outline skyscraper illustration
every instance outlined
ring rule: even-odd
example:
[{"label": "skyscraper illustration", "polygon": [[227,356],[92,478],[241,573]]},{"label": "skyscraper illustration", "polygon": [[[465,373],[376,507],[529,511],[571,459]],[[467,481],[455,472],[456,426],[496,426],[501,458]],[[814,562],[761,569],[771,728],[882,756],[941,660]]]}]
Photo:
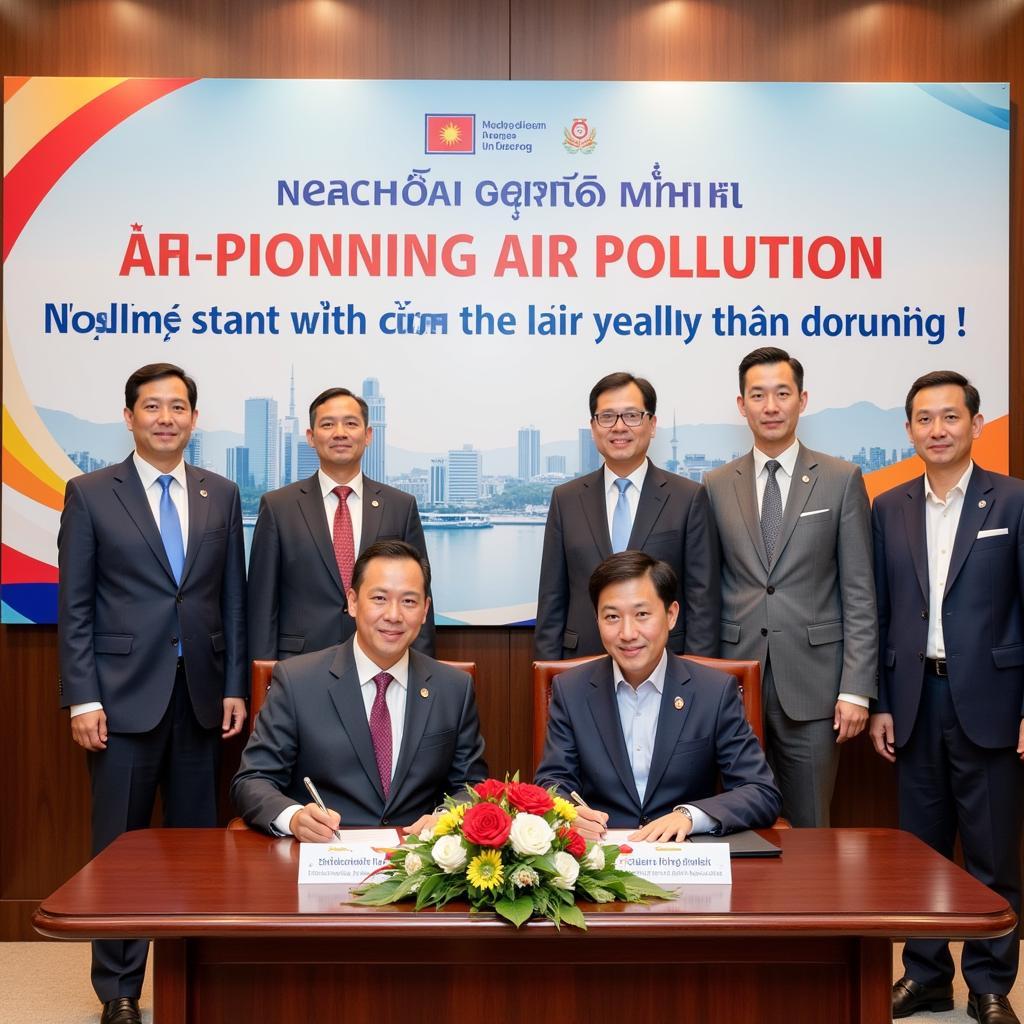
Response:
[{"label": "skyscraper illustration", "polygon": [[474,449],[471,444],[465,444],[462,449],[449,451],[447,456],[446,477],[446,500],[449,505],[473,505],[479,502],[481,495],[482,473],[482,453]]},{"label": "skyscraper illustration", "polygon": [[368,404],[369,424],[373,431],[372,442],[364,453],[362,461],[362,470],[365,475],[380,482],[386,482],[386,409],[385,398],[380,392],[379,380],[374,377],[363,379],[362,388],[362,397]]},{"label": "skyscraper illustration", "polygon": [[245,446],[249,451],[249,470],[254,488],[261,491],[273,490],[279,486],[278,424],[277,401],[269,397],[257,396],[245,399]]},{"label": "skyscraper illustration", "polygon": [[296,415],[294,365],[291,366],[288,415],[281,420],[281,463],[280,484],[284,486],[299,479],[298,464],[298,444],[303,435],[300,423]]},{"label": "skyscraper illustration", "polygon": [[518,432],[518,477],[525,482],[540,474],[540,431],[532,425],[520,428]]},{"label": "skyscraper illustration", "polygon": [[597,470],[601,465],[601,459],[594,443],[590,428],[580,428],[578,432],[579,470],[580,476]]}]

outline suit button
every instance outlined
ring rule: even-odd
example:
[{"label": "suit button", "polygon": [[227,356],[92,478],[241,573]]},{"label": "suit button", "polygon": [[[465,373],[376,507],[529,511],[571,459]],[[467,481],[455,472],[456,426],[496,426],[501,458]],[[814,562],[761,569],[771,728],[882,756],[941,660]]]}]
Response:
[{"label": "suit button", "polygon": [[385,818],[383,819],[382,820],[382,825],[388,825],[390,824],[390,820],[386,818]]},{"label": "suit button", "polygon": [[762,627],[760,631],[760,632],[762,636],[767,636],[768,634],[768,630],[766,627]]},{"label": "suit button", "polygon": [[176,603],[181,604],[183,601],[183,595],[179,592],[176,596]]},{"label": "suit button", "polygon": [[927,620],[928,618],[928,611],[926,610],[922,610],[921,613],[921,618]]},{"label": "suit button", "polygon": [[176,636],[171,638],[170,642],[172,646],[177,647],[179,644],[179,638]]},{"label": "suit button", "polygon": [[767,587],[767,594],[772,595],[775,593],[775,588],[772,584]]},{"label": "suit button", "polygon": [[919,661],[924,661],[925,656],[923,652],[918,652],[918,655]]}]

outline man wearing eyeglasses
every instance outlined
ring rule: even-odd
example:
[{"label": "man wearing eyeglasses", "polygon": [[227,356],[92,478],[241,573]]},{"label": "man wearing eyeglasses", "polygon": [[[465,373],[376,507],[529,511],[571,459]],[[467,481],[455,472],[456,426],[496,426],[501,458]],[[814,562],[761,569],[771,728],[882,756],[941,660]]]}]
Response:
[{"label": "man wearing eyeglasses", "polygon": [[671,565],[679,580],[676,599],[682,611],[667,641],[670,651],[717,657],[720,603],[718,542],[705,493],[698,484],[653,465],[647,454],[656,429],[656,392],[650,382],[623,371],[603,377],[590,392],[591,430],[595,445],[605,461],[601,469],[554,488],[547,521],[541,567],[535,638],[535,658],[552,661],[598,654],[604,651],[587,590],[594,569],[612,553],[637,549]]}]

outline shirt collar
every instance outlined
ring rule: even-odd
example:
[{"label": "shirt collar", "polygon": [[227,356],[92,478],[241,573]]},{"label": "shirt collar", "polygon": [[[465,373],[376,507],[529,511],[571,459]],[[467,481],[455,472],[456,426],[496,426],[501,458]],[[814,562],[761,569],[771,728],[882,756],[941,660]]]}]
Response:
[{"label": "shirt collar", "polygon": [[356,637],[353,642],[353,653],[360,685],[364,686],[373,682],[374,677],[382,671],[386,671],[393,677],[394,681],[404,689],[407,687],[409,670],[409,654],[407,649],[399,661],[388,669],[384,670],[374,663],[362,650]]},{"label": "shirt collar", "polygon": [[796,439],[792,445],[778,456],[770,456],[762,452],[755,445],[752,451],[755,468],[755,475],[759,476],[764,472],[767,462],[773,458],[779,463],[782,470],[788,477],[792,477],[795,469],[795,464],[799,453],[800,443]]},{"label": "shirt collar", "polygon": [[[638,492],[641,491],[647,474],[649,463],[649,459],[645,458],[641,465],[625,479],[629,479]],[[611,493],[614,488],[617,494],[618,489],[615,486],[615,481],[621,478],[616,474],[605,464],[604,469],[604,479],[606,495]]]},{"label": "shirt collar", "polygon": [[[326,474],[322,469],[318,469],[318,477],[322,495],[325,498],[339,485]],[[363,484],[363,476],[360,470],[346,485],[351,488],[358,500],[361,499]]]},{"label": "shirt collar", "polygon": [[[661,658],[648,679],[643,682],[650,682],[660,695],[663,691],[665,678],[667,670],[668,658],[667,647],[663,652]],[[617,690],[621,684],[633,688],[624,678],[622,671],[613,657],[612,659],[614,685]]]},{"label": "shirt collar", "polygon": [[137,472],[144,489],[148,491],[161,475],[171,475],[183,489],[187,491],[187,482],[184,460],[179,461],[176,467],[167,474],[153,466],[143,459],[136,450],[133,454],[133,461]]},{"label": "shirt collar", "polygon": [[941,505],[947,504],[952,498],[965,495],[975,465],[972,460],[958,482],[949,492],[944,499],[940,498],[931,486],[927,473],[924,477],[924,486],[926,499]]}]

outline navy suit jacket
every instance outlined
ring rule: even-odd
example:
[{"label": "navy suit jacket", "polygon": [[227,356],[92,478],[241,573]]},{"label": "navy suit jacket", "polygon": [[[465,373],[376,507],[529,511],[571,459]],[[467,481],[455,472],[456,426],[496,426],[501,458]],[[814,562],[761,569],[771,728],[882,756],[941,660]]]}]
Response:
[{"label": "navy suit jacket", "polygon": [[187,550],[180,585],[175,583],[160,533],[131,456],[123,462],[68,481],[58,537],[59,587],[58,632],[61,706],[102,701],[110,731],[128,733],[147,732],[158,724],[168,706],[174,686],[180,636],[190,698],[197,720],[207,730],[221,727],[224,697],[248,697],[248,663],[246,655],[244,550],[239,495],[236,484],[213,473],[185,464],[189,517]]},{"label": "navy suit jacket", "polygon": [[[635,827],[666,814],[682,803],[694,804],[719,821],[724,832],[771,826],[780,812],[782,800],[760,746],[745,716],[734,678],[716,670],[669,655],[647,791],[642,804],[636,788],[618,713],[611,657],[605,657],[572,669],[554,679],[544,755],[535,775],[538,786],[556,786],[566,798],[574,790],[593,808],[609,813],[609,827]],[[715,794],[720,777],[724,792]]]},{"label": "navy suit jacket", "polygon": [[328,807],[340,813],[343,826],[406,825],[438,806],[446,794],[456,795],[487,776],[472,679],[465,673],[411,650],[403,740],[387,801],[384,797],[350,640],[344,644],[277,663],[266,702],[259,714],[230,789],[233,802],[247,822],[265,830],[290,805],[310,802],[302,777],[310,776]]},{"label": "navy suit jacket", "polygon": [[[356,628],[346,609],[346,597],[340,577],[318,476],[308,478],[263,495],[250,551],[248,626],[249,656],[254,659],[280,660],[299,654],[325,649],[351,638]],[[377,540],[404,539],[426,558],[426,545],[414,496],[364,477],[360,553]],[[433,654],[435,629],[432,606],[413,646],[426,654]]]},{"label": "navy suit jacket", "polygon": [[[1016,747],[1024,706],[1024,481],[985,470],[975,465],[965,494],[944,591],[942,623],[951,696],[961,726],[972,742],[983,748]],[[929,614],[929,571],[927,553],[924,480],[923,476],[879,495],[873,506],[874,561],[880,628],[880,693],[874,711],[893,714],[897,747],[908,742],[917,714],[923,681]]]},{"label": "navy suit jacket", "polygon": [[[599,563],[612,554],[602,469],[556,487],[552,494],[544,538],[535,633],[535,658],[558,660],[602,653],[603,649],[588,589],[589,579]],[[720,623],[720,583],[717,535],[705,491],[698,484],[649,463],[628,545],[670,564],[678,575],[680,615],[669,641],[670,652],[718,656]]]}]

